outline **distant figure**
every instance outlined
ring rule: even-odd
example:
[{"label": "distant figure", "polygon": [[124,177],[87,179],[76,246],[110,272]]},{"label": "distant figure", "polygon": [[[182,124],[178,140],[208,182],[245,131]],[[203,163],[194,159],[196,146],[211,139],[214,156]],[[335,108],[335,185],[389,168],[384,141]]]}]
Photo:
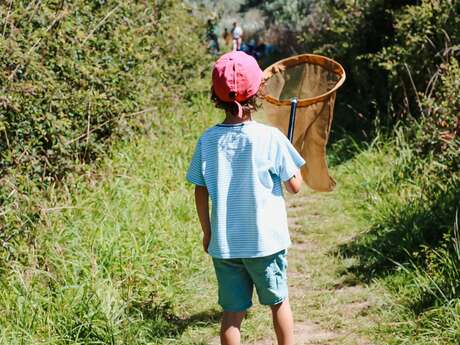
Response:
[{"label": "distant figure", "polygon": [[232,41],[232,35],[228,30],[226,27],[224,30],[224,34],[223,32],[222,37],[225,43],[225,46],[229,49]]},{"label": "distant figure", "polygon": [[241,46],[242,37],[243,31],[241,27],[240,26],[239,27],[237,22],[233,22],[233,27],[231,31],[233,40],[233,44],[232,49],[233,51],[237,51],[240,50]]},{"label": "distant figure", "polygon": [[211,19],[210,18],[207,22],[207,41],[211,43],[211,47],[217,53],[219,53],[220,49],[219,47],[218,38],[215,32],[216,30],[215,25]]}]

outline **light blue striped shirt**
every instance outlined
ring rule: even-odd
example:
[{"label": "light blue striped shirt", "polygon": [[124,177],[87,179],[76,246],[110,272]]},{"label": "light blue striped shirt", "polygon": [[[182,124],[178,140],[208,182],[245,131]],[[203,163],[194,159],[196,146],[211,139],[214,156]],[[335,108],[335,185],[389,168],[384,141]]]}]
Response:
[{"label": "light blue striped shirt", "polygon": [[219,124],[208,129],[199,139],[187,174],[187,180],[194,184],[207,187],[212,204],[211,219],[211,240],[208,250],[210,255],[217,258],[239,258],[258,257],[270,255],[286,248],[290,245],[286,211],[281,182],[289,180],[305,162],[285,136],[278,129],[252,121],[235,125]]}]

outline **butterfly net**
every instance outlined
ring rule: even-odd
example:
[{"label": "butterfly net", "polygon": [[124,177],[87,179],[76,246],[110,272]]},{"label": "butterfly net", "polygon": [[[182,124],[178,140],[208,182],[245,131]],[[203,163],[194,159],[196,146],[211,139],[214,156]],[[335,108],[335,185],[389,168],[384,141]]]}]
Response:
[{"label": "butterfly net", "polygon": [[304,54],[282,60],[270,66],[264,70],[264,80],[262,86],[262,111],[257,114],[257,119],[279,128],[282,132],[286,133],[288,129],[292,97],[297,98],[297,110],[292,143],[307,163],[301,169],[303,180],[313,189],[319,191],[331,191],[335,185],[335,181],[329,176],[326,158],[326,146],[329,136],[332,121],[335,98],[337,89],[342,85],[345,79],[345,72],[341,65],[333,60],[322,56],[310,54]]}]

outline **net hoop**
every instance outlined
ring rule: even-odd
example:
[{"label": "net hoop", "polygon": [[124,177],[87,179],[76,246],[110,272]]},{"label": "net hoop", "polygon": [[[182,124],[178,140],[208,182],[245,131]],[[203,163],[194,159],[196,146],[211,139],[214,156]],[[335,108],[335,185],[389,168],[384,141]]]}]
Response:
[{"label": "net hoop", "polygon": [[[340,78],[336,83],[332,89],[321,95],[310,98],[298,99],[297,107],[305,107],[320,102],[322,102],[331,97],[345,81],[346,77],[346,73],[343,67],[337,62],[331,59],[321,55],[311,54],[302,54],[299,55],[283,59],[271,65],[264,70],[263,83],[269,79],[275,74],[288,68],[307,63],[321,66],[323,68],[339,76]],[[264,93],[262,87],[262,97],[267,101],[272,104],[280,106],[284,105],[289,107],[292,101],[289,99],[277,99],[269,95]]]}]

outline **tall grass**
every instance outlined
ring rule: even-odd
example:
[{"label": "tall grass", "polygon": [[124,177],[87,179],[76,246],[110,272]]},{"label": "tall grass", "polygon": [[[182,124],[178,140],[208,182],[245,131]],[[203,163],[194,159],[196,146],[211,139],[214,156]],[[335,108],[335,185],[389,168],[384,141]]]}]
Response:
[{"label": "tall grass", "polygon": [[[178,103],[158,114],[150,136],[118,144],[112,158],[104,163],[101,172],[82,182],[79,192],[53,196],[61,203],[56,205],[50,202],[42,207],[47,210],[44,224],[38,226],[35,242],[21,249],[21,260],[9,262],[7,266],[1,268],[0,309],[0,344],[137,344],[192,343],[192,340],[181,340],[181,336],[196,326],[216,322],[219,315],[207,297],[212,266],[200,248],[199,232],[192,200],[191,187],[186,184],[184,175],[198,134],[215,118],[205,92],[191,95],[188,103]],[[59,192],[50,190],[50,196]]]},{"label": "tall grass", "polygon": [[460,176],[458,172],[448,173],[445,165],[434,156],[422,157],[417,154],[404,131],[400,128],[393,139],[380,137],[349,161],[338,167],[341,184],[341,195],[367,227],[364,231],[338,250],[344,258],[353,258],[354,264],[348,269],[366,283],[379,282],[387,286],[392,295],[392,302],[384,312],[390,323],[381,325],[379,333],[383,343],[400,344],[457,344],[460,339],[460,259],[458,225],[458,212],[460,205]]}]

